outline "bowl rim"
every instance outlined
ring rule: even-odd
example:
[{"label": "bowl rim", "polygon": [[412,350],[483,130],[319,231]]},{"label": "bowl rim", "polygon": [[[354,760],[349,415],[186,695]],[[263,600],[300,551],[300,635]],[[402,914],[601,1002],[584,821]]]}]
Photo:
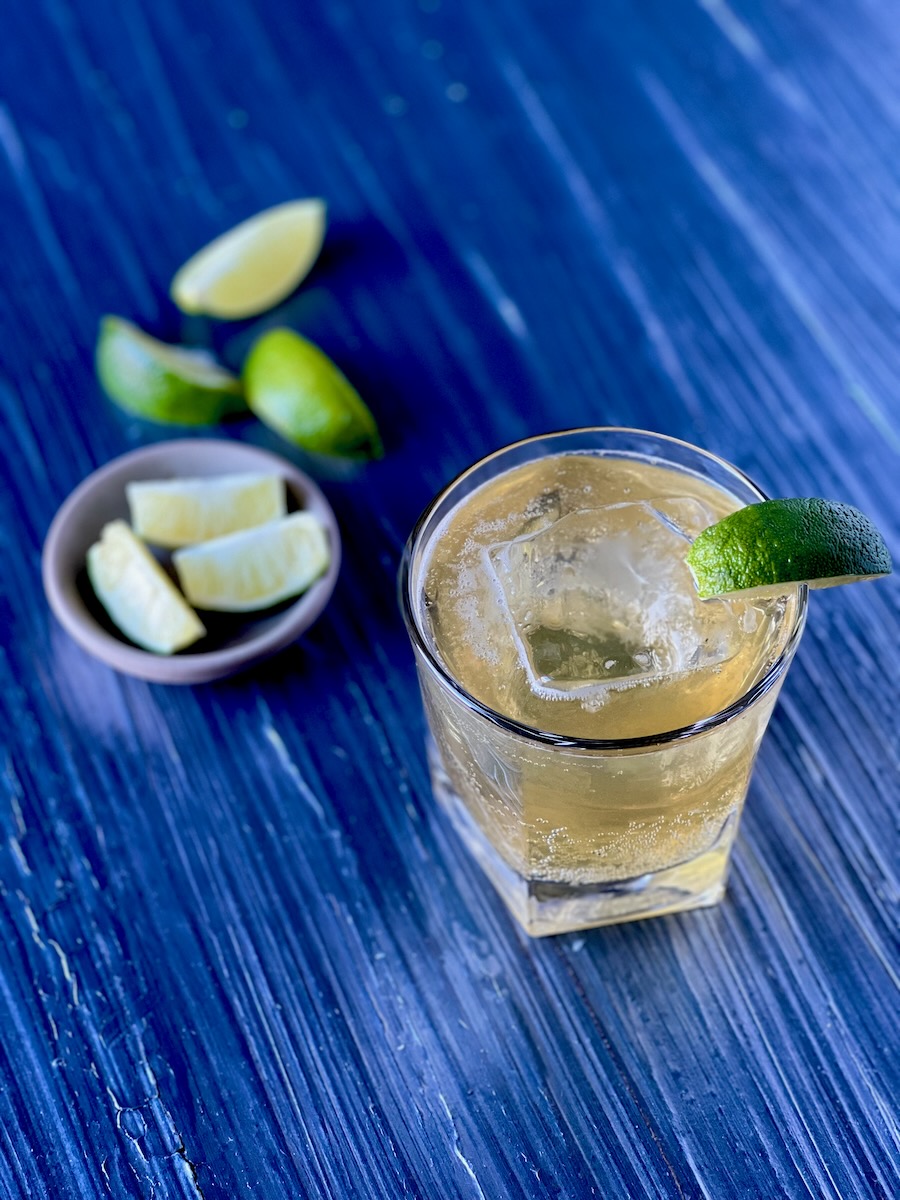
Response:
[{"label": "bowl rim", "polygon": [[[339,528],[332,507],[313,479],[290,461],[269,450],[229,439],[181,438],[139,447],[113,459],[91,473],[74,488],[57,510],[45,536],[41,559],[42,583],[51,611],[69,636],[88,653],[117,671],[152,682],[175,684],[194,684],[224,678],[271,656],[298,638],[320,615],[332,595],[340,569],[341,543]],[[170,656],[158,655],[124,641],[102,628],[87,609],[72,602],[73,579],[63,568],[63,548],[83,506],[102,489],[121,481],[123,491],[133,469],[159,460],[161,478],[172,471],[170,459],[183,455],[213,458],[224,451],[247,459],[247,469],[266,469],[279,474],[307,510],[315,512],[324,522],[333,551],[327,572],[262,632],[250,635],[237,644],[205,652],[183,652]],[[239,466],[223,468],[222,474],[238,473]]]}]

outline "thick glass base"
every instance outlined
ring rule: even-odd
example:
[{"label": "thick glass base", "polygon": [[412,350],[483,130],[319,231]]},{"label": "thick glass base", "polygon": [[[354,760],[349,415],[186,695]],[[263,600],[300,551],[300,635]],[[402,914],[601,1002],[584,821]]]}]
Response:
[{"label": "thick glass base", "polygon": [[731,846],[737,830],[737,812],[727,819],[710,849],[689,861],[665,869],[629,879],[573,885],[541,879],[528,879],[511,868],[488,840],[451,784],[432,739],[428,739],[428,753],[434,793],[463,841],[515,917],[530,936],[539,937],[668,914],[714,905],[723,898]]}]

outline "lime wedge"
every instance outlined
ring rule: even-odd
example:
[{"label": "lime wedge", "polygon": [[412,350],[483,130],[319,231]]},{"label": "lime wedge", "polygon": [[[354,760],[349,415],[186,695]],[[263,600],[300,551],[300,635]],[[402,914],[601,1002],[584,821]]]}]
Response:
[{"label": "lime wedge", "polygon": [[185,478],[155,481],[134,481],[125,486],[134,531],[140,537],[156,545],[169,548],[191,545],[262,524],[284,515],[286,510],[284,481],[276,475],[245,473],[207,478]]},{"label": "lime wedge", "polygon": [[174,346],[155,339],[127,320],[112,315],[101,318],[96,354],[96,368],[100,383],[110,398],[126,410],[140,417],[158,422],[193,426],[217,423],[228,414],[246,409],[239,380],[217,363],[208,351]]},{"label": "lime wedge", "polygon": [[172,298],[182,311],[226,319],[241,319],[257,315],[278,303],[293,291],[306,276],[320,253],[326,227],[326,205],[320,198],[283,203],[263,211],[222,234],[196,253],[174,276],[170,289]]},{"label": "lime wedge", "polygon": [[332,361],[313,343],[286,328],[276,328],[262,335],[252,346],[243,367],[243,381],[249,405],[256,416],[285,438],[307,450],[334,456],[369,458],[382,457],[382,444],[374,418],[354,388]]},{"label": "lime wedge", "polygon": [[191,645],[206,634],[205,628],[152,555],[124,521],[116,520],[104,526],[99,540],[87,552],[87,572],[96,595],[117,627],[133,642],[145,649],[167,655]]},{"label": "lime wedge", "polygon": [[190,602],[199,608],[213,611],[244,612],[266,608],[306,590],[326,569],[330,560],[328,540],[322,525],[312,514],[300,511],[257,528],[232,534],[174,553],[173,560],[181,585]]},{"label": "lime wedge", "polygon": [[704,530],[693,543],[686,558],[702,599],[736,593],[762,597],[784,595],[785,585],[806,582],[812,589],[833,586],[884,576],[892,571],[891,556],[881,534],[864,514],[849,505],[815,498],[790,498],[764,501],[744,507]]}]

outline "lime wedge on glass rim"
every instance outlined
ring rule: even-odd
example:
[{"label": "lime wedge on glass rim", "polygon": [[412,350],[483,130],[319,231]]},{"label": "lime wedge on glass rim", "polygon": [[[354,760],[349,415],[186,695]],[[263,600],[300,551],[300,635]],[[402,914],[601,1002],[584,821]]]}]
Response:
[{"label": "lime wedge on glass rim", "polygon": [[196,426],[216,423],[229,414],[246,410],[240,381],[205,350],[186,348],[165,343],[145,333],[131,322],[117,316],[106,316],[101,319],[95,357],[98,378],[106,394],[126,411],[156,422]]},{"label": "lime wedge on glass rim", "polygon": [[172,298],[182,311],[225,319],[242,319],[257,315],[276,305],[293,291],[306,276],[319,255],[324,239],[326,223],[326,205],[320,198],[289,202],[264,210],[219,236],[192,256],[175,274],[170,289]]},{"label": "lime wedge on glass rim", "polygon": [[275,328],[264,334],[253,344],[244,364],[242,377],[248,404],[257,417],[287,440],[315,453],[352,458],[380,458],[384,452],[374,417],[350,382],[321,349],[289,328]]},{"label": "lime wedge on glass rim", "polygon": [[699,533],[686,557],[701,599],[739,594],[743,597],[775,597],[784,594],[786,585],[805,583],[811,588],[822,588],[881,577],[892,572],[891,556],[882,535],[865,515],[850,505],[817,498],[793,498],[762,501],[740,509]]}]

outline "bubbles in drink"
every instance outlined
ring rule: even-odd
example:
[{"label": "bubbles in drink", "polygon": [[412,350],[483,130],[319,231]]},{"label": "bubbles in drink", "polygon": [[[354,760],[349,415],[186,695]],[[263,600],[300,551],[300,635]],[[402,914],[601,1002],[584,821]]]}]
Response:
[{"label": "bubbles in drink", "polygon": [[688,725],[725,707],[750,686],[778,646],[783,614],[769,605],[736,600],[699,601],[685,558],[691,539],[738,505],[732,497],[699,478],[641,461],[617,460],[584,454],[538,460],[516,468],[475,492],[452,514],[436,539],[424,580],[428,626],[438,654],[463,686],[488,706],[527,725],[573,737],[635,737]]}]

